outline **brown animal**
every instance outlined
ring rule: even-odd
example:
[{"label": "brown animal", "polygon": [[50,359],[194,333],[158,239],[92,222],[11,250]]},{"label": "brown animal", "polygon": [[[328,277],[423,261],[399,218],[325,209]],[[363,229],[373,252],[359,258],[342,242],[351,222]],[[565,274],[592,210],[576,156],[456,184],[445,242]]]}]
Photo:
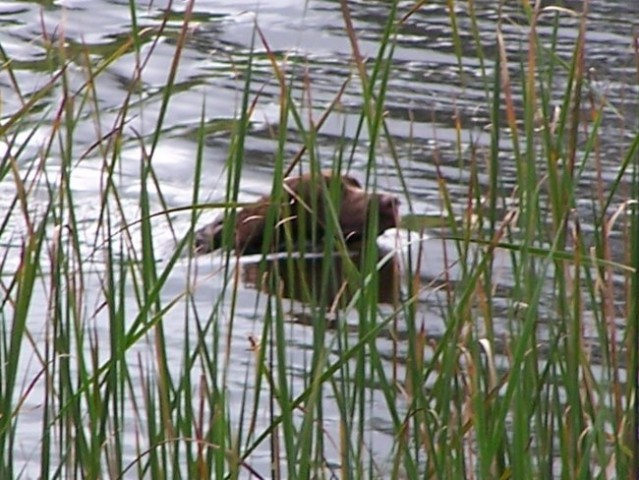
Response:
[{"label": "brown animal", "polygon": [[[348,175],[338,177],[329,172],[324,172],[313,177],[309,174],[285,179],[283,197],[279,207],[270,215],[275,214],[274,228],[266,251],[283,250],[286,246],[287,237],[297,249],[302,244],[310,242],[316,244],[323,240],[327,222],[332,218],[326,215],[328,201],[333,207],[342,233],[347,244],[363,241],[368,228],[371,212],[377,212],[377,235],[397,225],[399,200],[393,195],[366,192],[355,178]],[[251,254],[263,252],[266,232],[266,223],[273,200],[271,196],[264,196],[253,204],[244,208],[237,212],[235,219],[233,248],[239,254]],[[195,248],[197,253],[206,253],[222,247],[222,236],[225,216],[195,232]],[[337,190],[336,199],[330,194]]]}]

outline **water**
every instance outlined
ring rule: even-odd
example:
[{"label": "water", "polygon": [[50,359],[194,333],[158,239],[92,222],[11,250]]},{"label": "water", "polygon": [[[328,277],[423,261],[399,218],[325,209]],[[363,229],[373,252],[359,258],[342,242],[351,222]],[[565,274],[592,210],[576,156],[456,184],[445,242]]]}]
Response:
[{"label": "water", "polygon": [[[199,123],[209,128],[205,143],[201,201],[220,198],[224,191],[224,166],[229,146],[228,123],[239,114],[244,83],[243,69],[251,50],[266,50],[254,33],[255,23],[296,84],[293,98],[300,102],[304,77],[310,80],[315,122],[353,71],[351,51],[338,1],[197,1],[175,83],[180,91],[172,96],[152,160],[168,207],[191,205]],[[482,75],[493,75],[497,10],[496,2],[475,2],[486,59],[482,66],[475,48],[465,4],[456,3],[462,44],[462,74],[454,53],[446,6],[429,3],[408,19],[398,36],[386,103],[386,118],[410,191],[410,200],[402,204],[403,213],[438,210],[440,197],[433,158],[437,158],[459,210],[464,208],[471,143],[483,159],[491,139],[485,128],[490,121]],[[59,59],[47,52],[46,43],[62,41],[72,63],[67,67],[73,91],[87,83],[85,61],[105,62],[128,38],[131,26],[129,2],[113,0],[0,3],[0,44],[13,63],[14,79],[0,70],[0,113],[3,123],[27,101],[30,93],[47,85],[51,71],[60,67]],[[639,92],[633,48],[631,19],[639,18],[638,2],[601,0],[590,2],[587,53],[593,95],[605,95],[608,104],[601,127],[601,158],[604,179],[615,179],[623,156],[636,131]],[[174,54],[186,3],[153,1],[136,3],[137,27],[156,32],[168,7],[173,12],[158,43],[149,34],[138,53],[146,64],[135,86],[135,106],[123,130],[124,141],[116,174],[125,218],[131,222],[139,218],[140,138],[148,149],[158,126],[163,91]],[[98,148],[107,145],[109,132],[119,127],[119,112],[135,74],[137,55],[133,51],[117,58],[95,81],[95,98],[75,98],[74,108],[82,108],[82,119],[75,128],[71,187],[85,231],[80,233],[85,247],[92,248],[100,210],[95,198],[104,187],[104,164]],[[258,97],[247,141],[242,199],[251,199],[269,190],[277,140],[272,134],[279,121],[280,91],[269,60],[257,57],[251,94]],[[318,158],[328,167],[343,141],[353,150],[351,169],[361,176],[368,159],[368,138],[357,130],[362,100],[358,83],[353,80],[343,96],[339,113],[331,116],[320,131]],[[249,287],[241,287],[232,336],[229,395],[241,393],[253,364],[245,354],[248,336],[260,336],[265,297]],[[63,99],[57,86],[38,99],[39,111],[26,120],[33,122],[46,118],[17,160],[27,181],[36,182],[29,206],[35,217],[49,200],[44,178],[25,171],[31,159],[42,156]],[[362,56],[375,58],[388,13],[388,2],[349,2]],[[224,286],[218,257],[199,258],[194,302],[204,316],[212,309],[211,299],[219,296]],[[307,326],[293,323],[287,327],[291,339],[290,368],[293,376],[303,377],[313,339]],[[517,60],[528,33],[524,17],[510,6],[503,6],[503,32],[510,60]],[[382,398],[369,425],[373,454],[387,455],[393,438]],[[0,242],[6,272],[15,266],[26,223],[16,212]],[[383,144],[377,148],[378,188],[401,195],[400,181],[395,174],[390,146]],[[431,336],[438,337],[445,329],[438,307],[445,302],[434,288],[420,297],[420,307]],[[28,325],[38,342],[46,339],[46,286],[37,289]],[[189,280],[186,261],[175,268],[162,295],[167,302],[182,295]],[[190,328],[183,321],[183,309],[168,310],[164,323],[177,325],[174,342],[176,366],[181,363],[183,337]],[[501,136],[502,185],[508,190],[516,183],[510,138]],[[565,14],[559,34],[560,54],[571,58],[579,23]],[[174,239],[165,221],[155,220],[158,257],[169,257]],[[96,250],[88,276],[87,290],[96,292],[86,305],[98,304],[102,256]],[[55,141],[46,157],[48,182],[60,184],[62,153]],[[21,427],[40,423],[38,386],[27,400]],[[15,194],[14,178],[7,174],[0,184],[0,211],[10,208]],[[286,152],[292,158],[304,145],[295,123],[288,124]],[[586,166],[577,191],[586,199],[591,198],[595,169]],[[32,462],[39,440],[26,434],[20,440],[26,453],[18,462]],[[190,229],[189,214],[171,216],[178,236]],[[437,281],[440,263],[431,261],[422,278]],[[32,351],[25,356],[25,379],[37,371]],[[100,337],[108,338],[107,326],[96,317],[91,325]],[[258,452],[254,465],[268,473],[269,456]],[[461,120],[462,160],[458,156],[455,117]],[[556,76],[557,104],[561,103],[566,77]],[[540,32],[551,33],[551,12],[541,18]],[[291,303],[291,318],[304,316],[304,307],[299,303]],[[9,137],[0,141],[0,151],[16,153]],[[129,292],[128,320],[136,318],[133,292]],[[517,64],[511,68],[515,93],[520,94]],[[391,357],[392,342],[378,347]],[[565,2],[568,8],[581,8],[581,2]],[[433,246],[436,259],[442,255],[442,246]],[[26,134],[18,132],[16,144],[22,144]],[[202,223],[217,214],[205,212]],[[152,204],[161,209],[156,195]]]}]

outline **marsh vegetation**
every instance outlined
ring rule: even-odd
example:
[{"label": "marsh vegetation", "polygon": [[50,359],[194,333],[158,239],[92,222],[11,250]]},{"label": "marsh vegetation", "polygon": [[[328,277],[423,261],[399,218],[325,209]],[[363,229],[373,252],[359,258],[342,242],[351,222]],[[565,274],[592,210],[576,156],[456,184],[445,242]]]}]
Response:
[{"label": "marsh vegetation", "polygon": [[[240,1],[130,2],[0,2],[0,478],[634,478],[638,468],[637,420],[638,280],[639,39],[629,19],[639,18],[634,2],[515,2],[279,1],[261,5]],[[285,175],[327,170],[356,177],[368,192],[386,192],[400,198],[401,225],[378,238],[370,234],[354,259],[328,205],[321,250],[240,256],[228,248],[194,256],[194,231],[222,213],[233,219],[240,207],[264,194],[281,195]],[[225,228],[222,241],[231,246],[232,228]]]}]

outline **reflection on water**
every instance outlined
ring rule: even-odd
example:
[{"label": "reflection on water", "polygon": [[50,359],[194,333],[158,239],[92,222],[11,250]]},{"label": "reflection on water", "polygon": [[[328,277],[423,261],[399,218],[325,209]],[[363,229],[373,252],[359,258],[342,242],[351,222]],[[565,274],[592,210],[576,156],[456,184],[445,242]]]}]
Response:
[{"label": "reflection on water", "polygon": [[374,265],[378,265],[376,277],[364,276],[363,262],[366,256],[357,251],[348,255],[336,253],[328,257],[317,255],[283,255],[260,262],[243,264],[242,279],[246,285],[263,290],[269,293],[300,301],[312,305],[329,305],[331,310],[338,308],[344,308],[350,303],[354,296],[369,288],[377,288],[377,300],[381,303],[396,304],[399,298],[400,271],[397,258],[393,256],[379,256]]}]

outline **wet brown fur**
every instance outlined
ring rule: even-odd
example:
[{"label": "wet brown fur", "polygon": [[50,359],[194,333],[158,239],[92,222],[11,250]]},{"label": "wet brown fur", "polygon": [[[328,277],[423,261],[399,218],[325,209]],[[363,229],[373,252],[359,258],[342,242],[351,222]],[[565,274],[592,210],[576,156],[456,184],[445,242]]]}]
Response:
[{"label": "wet brown fur", "polygon": [[[284,179],[284,190],[279,208],[274,212],[277,217],[272,239],[263,251],[269,207],[274,203],[272,196],[263,196],[253,204],[238,211],[235,218],[234,238],[232,247],[238,254],[249,254],[285,249],[287,237],[298,247],[302,243],[317,243],[323,240],[326,229],[326,224],[331,218],[325,214],[328,200],[334,206],[342,233],[347,244],[352,244],[363,240],[367,231],[370,212],[377,210],[377,236],[389,228],[396,227],[398,215],[398,199],[392,195],[365,192],[357,180],[349,175],[338,176],[326,171],[313,177],[309,174]],[[206,253],[222,247],[222,235],[225,217],[221,217],[196,232],[196,253]],[[335,181],[339,181],[339,194],[334,202],[331,195]]]}]

